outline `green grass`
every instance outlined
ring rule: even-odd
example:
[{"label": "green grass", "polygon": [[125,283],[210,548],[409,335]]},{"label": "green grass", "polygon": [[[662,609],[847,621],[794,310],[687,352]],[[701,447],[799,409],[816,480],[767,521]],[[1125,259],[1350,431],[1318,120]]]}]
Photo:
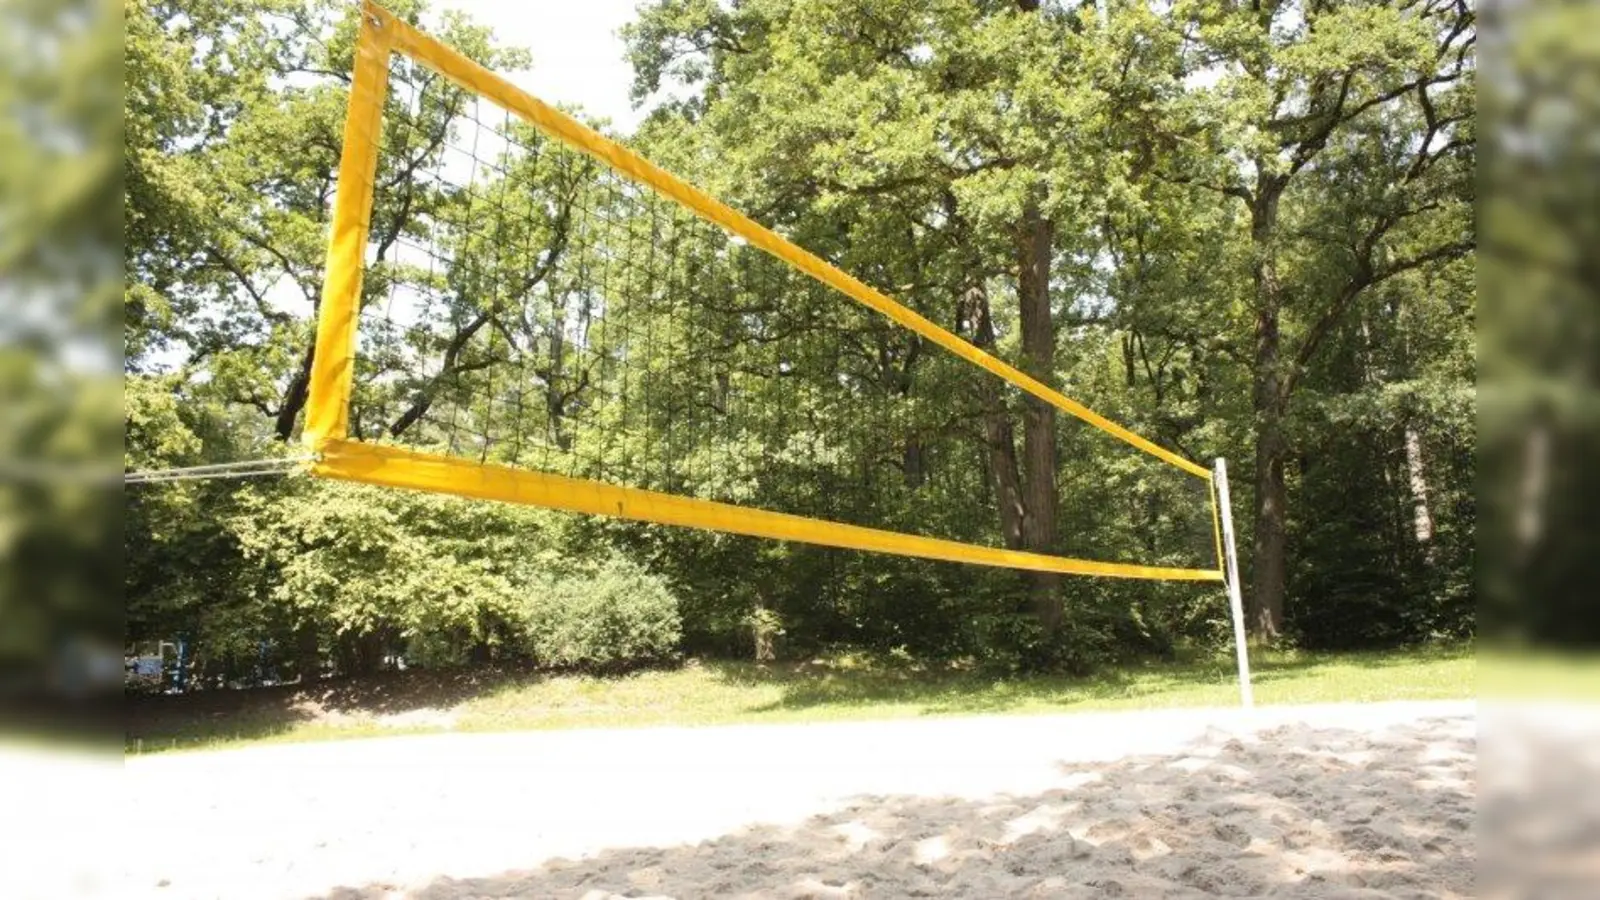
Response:
[{"label": "green grass", "polygon": [[[1107,671],[1086,679],[1052,676],[1000,679],[963,670],[843,656],[820,662],[758,666],[750,663],[710,662],[616,677],[493,672],[415,673],[325,684],[305,693],[289,688],[142,699],[132,703],[127,747],[133,753],[270,741],[304,741],[408,733],[853,720],[977,714],[1019,714],[1236,705],[1237,688],[1231,659],[1149,664]],[[1259,651],[1253,655],[1256,700],[1262,705],[1473,697],[1476,667],[1471,647],[1454,647],[1341,655]],[[440,710],[448,711],[449,722],[431,721]]]},{"label": "green grass", "polygon": [[1512,645],[1486,645],[1480,652],[1480,689],[1485,699],[1499,701],[1559,701],[1593,703],[1600,700],[1600,656],[1592,651],[1582,651],[1523,647]]}]

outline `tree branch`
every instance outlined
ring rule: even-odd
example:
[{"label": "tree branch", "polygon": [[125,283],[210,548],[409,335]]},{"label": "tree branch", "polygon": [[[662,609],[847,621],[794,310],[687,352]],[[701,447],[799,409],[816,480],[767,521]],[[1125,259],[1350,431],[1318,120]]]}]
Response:
[{"label": "tree branch", "polygon": [[255,286],[250,278],[237,264],[214,247],[208,247],[207,252],[220,266],[234,277],[251,298],[259,314],[266,320],[275,324],[284,325],[290,323],[290,317],[283,312],[271,309],[263,293]]},{"label": "tree branch", "polygon": [[1294,365],[1284,376],[1282,392],[1286,398],[1292,392],[1300,376],[1328,335],[1348,311],[1363,292],[1394,277],[1432,263],[1457,259],[1473,251],[1476,246],[1475,239],[1451,242],[1394,263],[1379,270],[1374,268],[1371,261],[1371,253],[1383,231],[1376,230],[1363,241],[1365,252],[1359,262],[1357,271],[1336,299],[1312,327],[1295,354]]},{"label": "tree branch", "polygon": [[1203,188],[1226,196],[1238,198],[1248,205],[1253,205],[1255,201],[1253,193],[1247,188],[1242,185],[1234,184],[1215,184],[1195,177],[1172,175],[1157,172],[1156,176],[1161,180],[1170,183]]}]

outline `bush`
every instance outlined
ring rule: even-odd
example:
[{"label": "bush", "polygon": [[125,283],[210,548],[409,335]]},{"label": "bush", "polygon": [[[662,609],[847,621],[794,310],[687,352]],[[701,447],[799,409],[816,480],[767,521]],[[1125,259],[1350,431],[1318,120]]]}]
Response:
[{"label": "bush", "polygon": [[599,670],[616,670],[670,660],[676,655],[682,631],[678,600],[664,580],[623,557],[614,557],[599,565],[544,579],[533,586],[524,606],[524,638],[526,651],[542,666]]},{"label": "bush", "polygon": [[1086,676],[1101,666],[1114,661],[1113,623],[1111,619],[1069,606],[1062,626],[1053,634],[1046,633],[1034,615],[1026,612],[990,612],[974,616],[971,623],[976,643],[980,650],[979,664],[983,670],[1006,677],[1022,675],[1051,674]]}]

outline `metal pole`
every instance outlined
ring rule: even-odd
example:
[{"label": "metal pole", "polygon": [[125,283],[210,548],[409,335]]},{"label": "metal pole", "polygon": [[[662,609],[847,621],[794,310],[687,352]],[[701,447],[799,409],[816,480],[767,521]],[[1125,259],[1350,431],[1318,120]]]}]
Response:
[{"label": "metal pole", "polygon": [[1225,583],[1230,602],[1234,633],[1242,705],[1247,708],[1254,706],[1249,665],[1242,597],[1225,459],[1218,457],[1215,462],[1214,475],[1217,491],[1225,556]]}]

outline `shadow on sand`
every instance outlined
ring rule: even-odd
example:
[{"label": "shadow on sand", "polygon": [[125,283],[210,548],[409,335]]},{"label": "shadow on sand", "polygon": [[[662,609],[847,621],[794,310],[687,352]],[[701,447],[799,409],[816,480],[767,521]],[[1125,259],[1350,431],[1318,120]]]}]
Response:
[{"label": "shadow on sand", "polygon": [[755,826],[693,845],[608,849],[581,859],[530,859],[528,868],[485,877],[447,877],[411,887],[378,883],[334,889],[327,900],[363,900],[401,896],[438,900],[473,898],[762,897],[1208,897],[1235,896],[1320,898],[1472,896],[1474,885],[1475,736],[1470,716],[1395,725],[1377,734],[1301,724],[1278,726],[1246,740],[1215,731],[1175,755],[1129,757],[1106,764],[1060,764],[1058,787],[1030,796],[1001,795],[981,800],[901,796],[861,797],[846,808],[790,827]]}]

